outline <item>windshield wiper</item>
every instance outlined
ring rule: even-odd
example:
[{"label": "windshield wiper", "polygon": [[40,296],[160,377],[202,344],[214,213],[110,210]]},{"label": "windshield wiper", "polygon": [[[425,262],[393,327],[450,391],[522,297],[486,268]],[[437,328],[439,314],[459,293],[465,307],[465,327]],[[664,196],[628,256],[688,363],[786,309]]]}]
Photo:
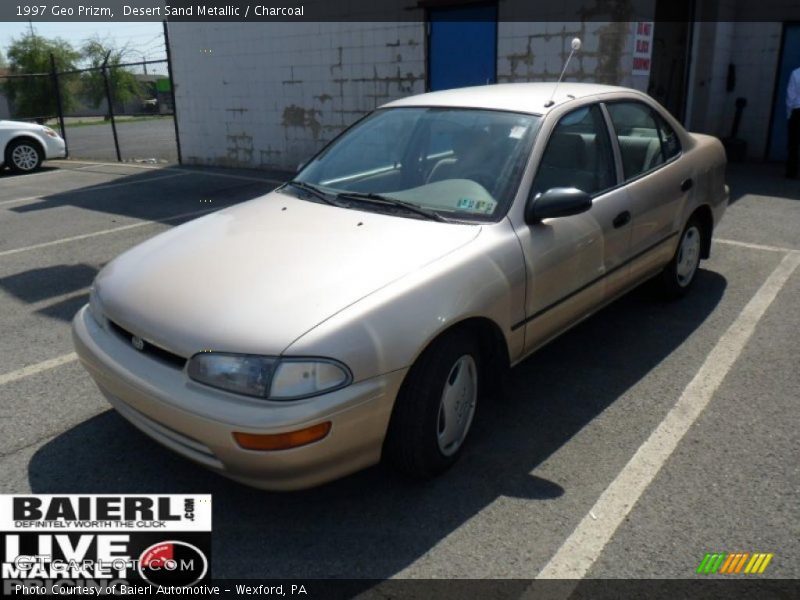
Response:
[{"label": "windshield wiper", "polygon": [[291,180],[282,186],[283,187],[290,185],[306,191],[310,193],[319,199],[330,205],[342,208],[342,204],[333,200],[330,196],[314,185],[300,180]]},{"label": "windshield wiper", "polygon": [[449,220],[434,211],[424,208],[412,203],[374,193],[356,192],[341,192],[337,194],[337,198],[358,200],[370,202],[376,204],[398,207],[433,220],[441,222],[449,222]]}]

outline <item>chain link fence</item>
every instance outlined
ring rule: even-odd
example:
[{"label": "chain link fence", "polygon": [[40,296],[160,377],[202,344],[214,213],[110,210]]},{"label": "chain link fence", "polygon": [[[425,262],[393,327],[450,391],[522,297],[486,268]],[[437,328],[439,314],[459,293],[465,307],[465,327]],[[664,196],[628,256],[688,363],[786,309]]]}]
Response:
[{"label": "chain link fence", "polygon": [[0,74],[0,119],[22,120],[48,125],[60,131],[67,143],[68,157],[77,159],[155,163],[180,162],[174,119],[174,99],[168,58],[101,66],[59,72],[53,67],[49,73]]}]

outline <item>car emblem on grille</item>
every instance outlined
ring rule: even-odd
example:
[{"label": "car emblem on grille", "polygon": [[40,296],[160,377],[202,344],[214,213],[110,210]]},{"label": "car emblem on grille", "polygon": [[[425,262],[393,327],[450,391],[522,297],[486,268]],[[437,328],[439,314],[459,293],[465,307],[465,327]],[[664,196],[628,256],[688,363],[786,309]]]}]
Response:
[{"label": "car emblem on grille", "polygon": [[133,335],[131,339],[131,342],[134,348],[140,351],[144,349],[145,344],[143,340],[139,337],[135,335]]}]

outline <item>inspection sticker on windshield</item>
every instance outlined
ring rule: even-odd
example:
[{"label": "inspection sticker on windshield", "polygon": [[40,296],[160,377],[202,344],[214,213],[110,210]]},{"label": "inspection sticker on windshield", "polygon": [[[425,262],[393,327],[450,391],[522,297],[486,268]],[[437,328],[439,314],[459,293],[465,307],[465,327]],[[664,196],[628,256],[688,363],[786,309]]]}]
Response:
[{"label": "inspection sticker on windshield", "polygon": [[494,210],[497,204],[494,200],[476,200],[462,197],[458,199],[456,208],[459,210],[467,211],[475,213],[487,214],[491,214]]},{"label": "inspection sticker on windshield", "polygon": [[511,128],[508,138],[521,139],[525,133],[528,127],[518,125]]}]

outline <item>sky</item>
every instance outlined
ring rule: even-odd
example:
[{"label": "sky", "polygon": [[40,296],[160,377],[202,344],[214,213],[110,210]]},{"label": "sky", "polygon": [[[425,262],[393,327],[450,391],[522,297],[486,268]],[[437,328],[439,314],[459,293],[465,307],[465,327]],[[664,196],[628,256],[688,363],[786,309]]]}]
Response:
[{"label": "sky", "polygon": [[[107,38],[114,41],[117,46],[127,45],[131,50],[131,60],[158,60],[166,57],[163,35],[163,26],[161,22],[122,22],[118,23],[78,22],[42,22],[33,24],[34,32],[45,37],[60,37],[71,43],[74,47],[79,48],[86,39],[99,35],[103,39]],[[5,56],[8,47],[14,38],[18,38],[28,33],[30,25],[26,22],[0,22],[0,51]]]}]

